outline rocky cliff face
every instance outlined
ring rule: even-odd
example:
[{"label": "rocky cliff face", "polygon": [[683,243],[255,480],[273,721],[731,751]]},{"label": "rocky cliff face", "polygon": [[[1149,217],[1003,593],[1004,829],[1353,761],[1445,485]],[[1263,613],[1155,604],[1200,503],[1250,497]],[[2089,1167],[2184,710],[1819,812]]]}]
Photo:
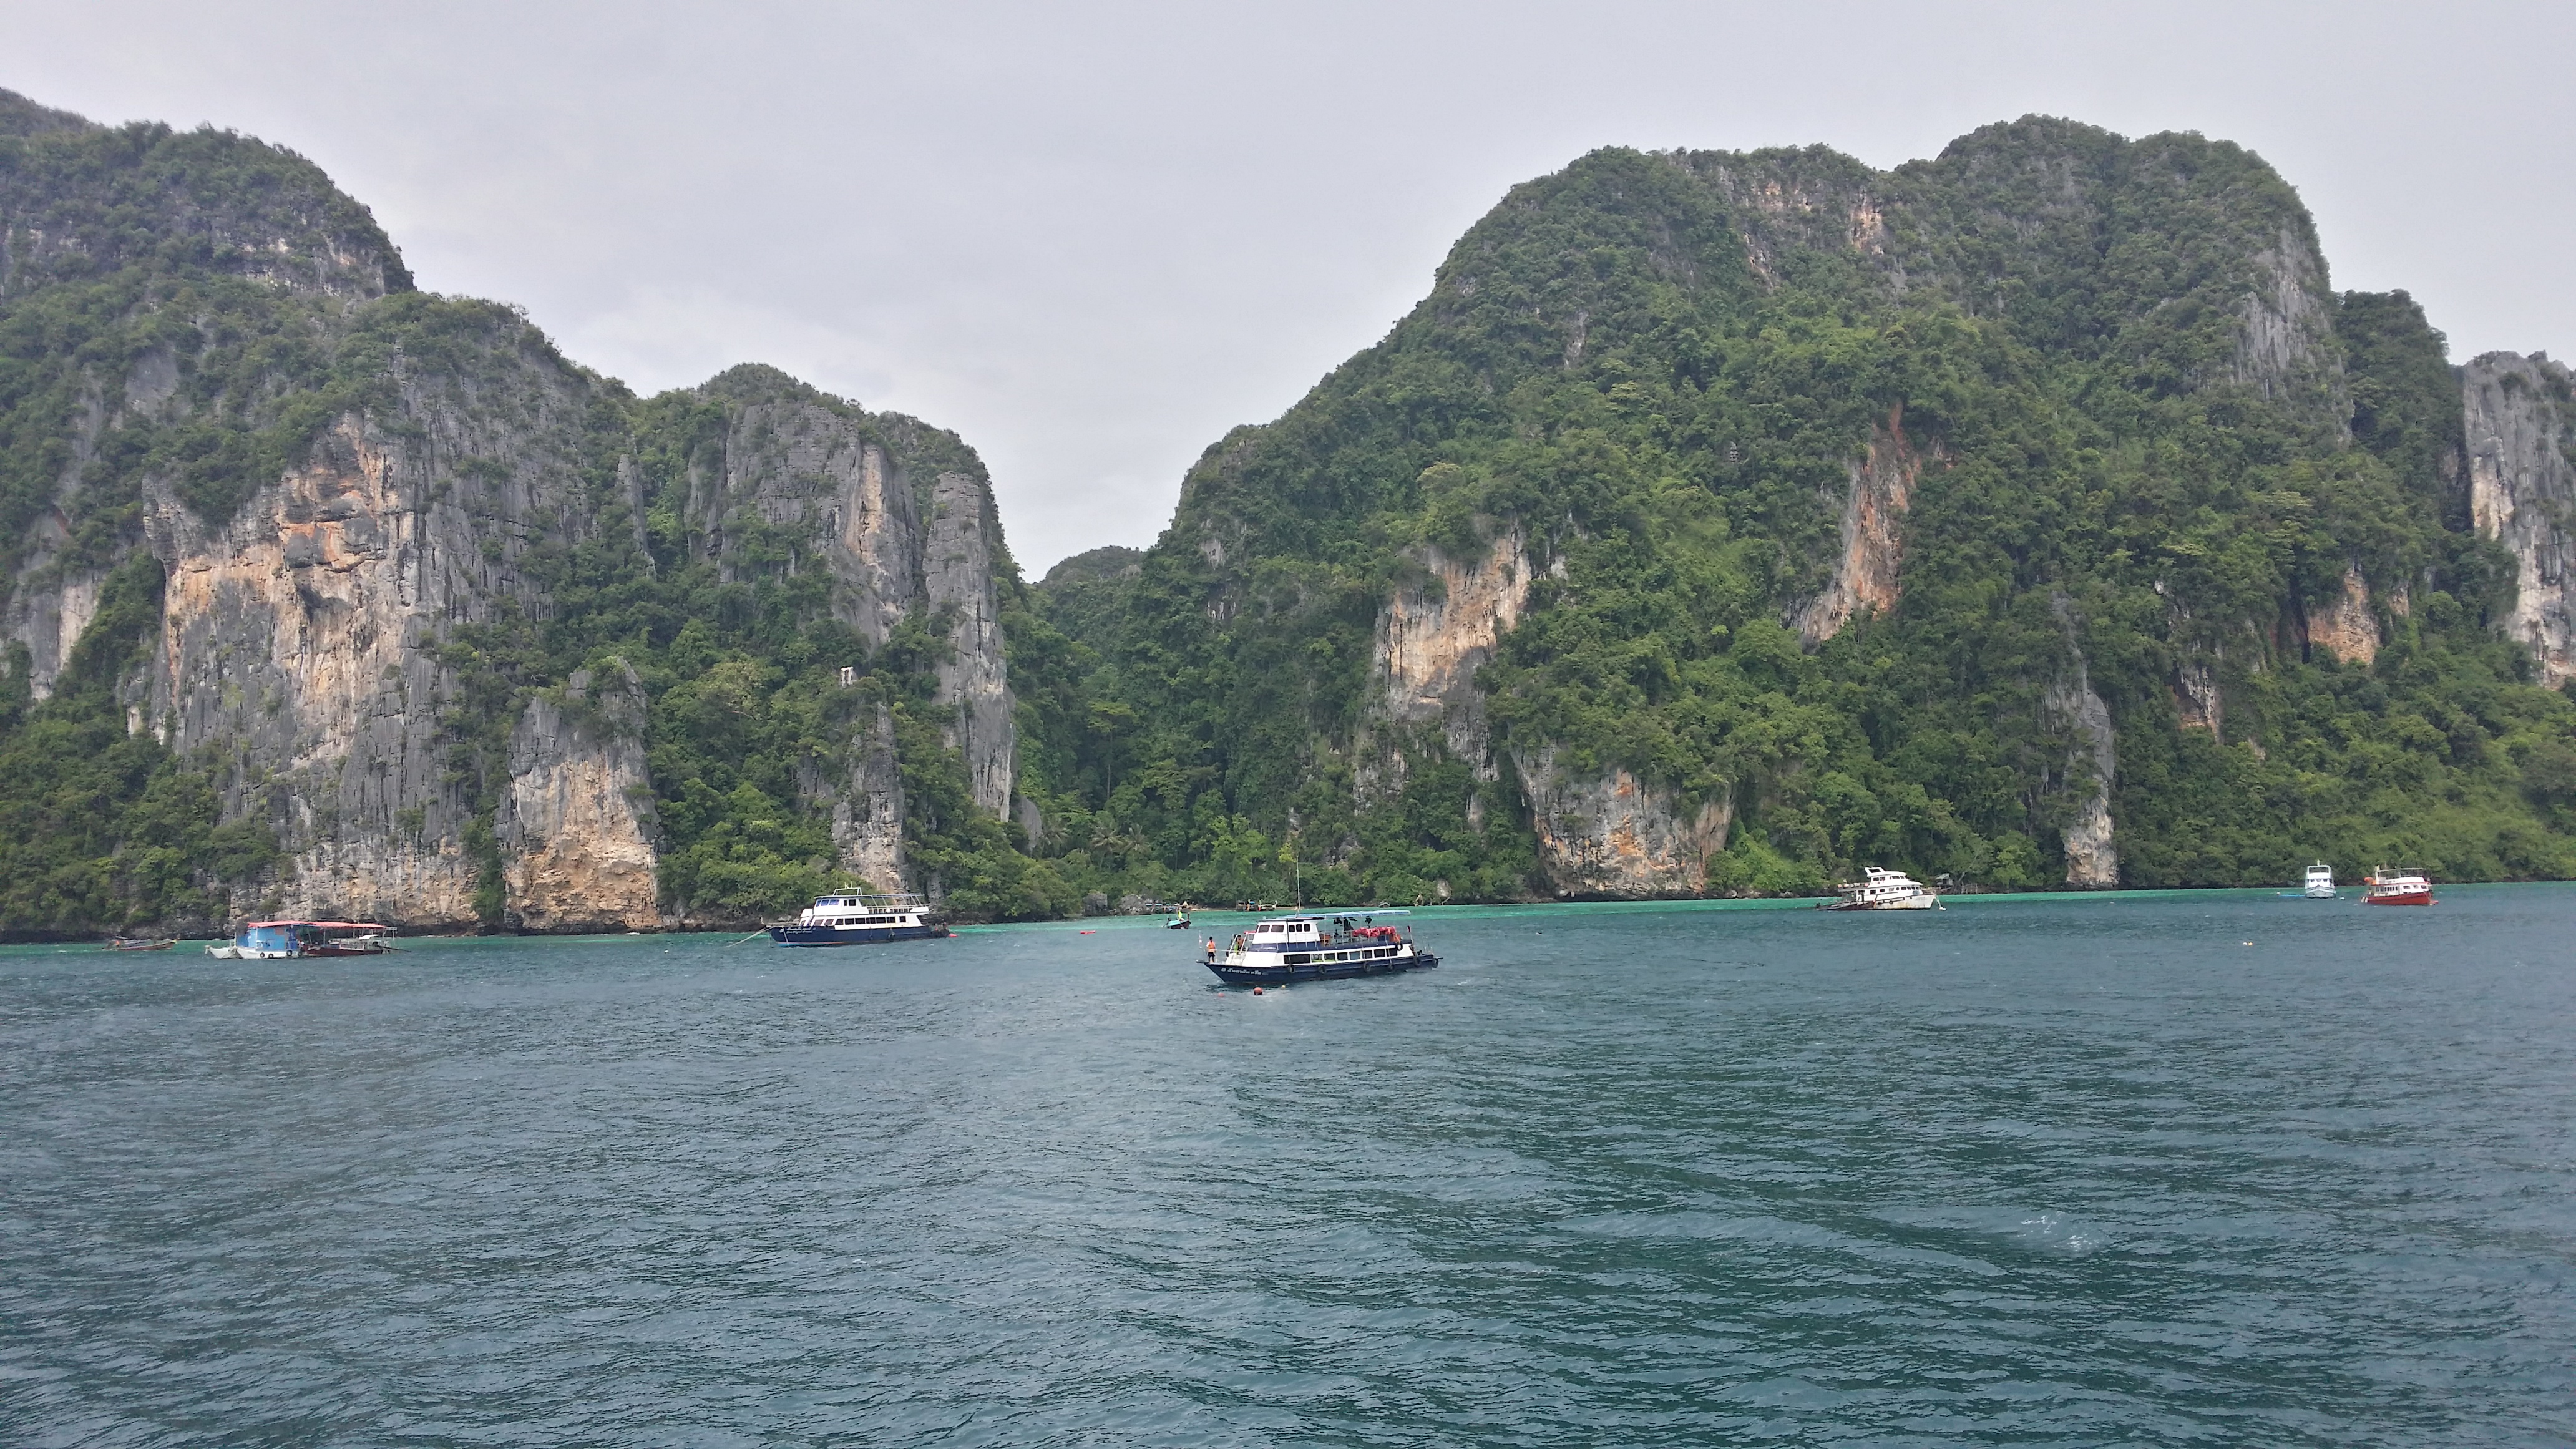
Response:
[{"label": "rocky cliff face", "polygon": [[[2062,832],[2067,885],[2080,889],[2107,889],[2119,885],[2119,866],[2109,802],[2116,778],[2116,736],[2109,707],[2091,685],[2087,663],[2077,638],[2070,603],[2062,594],[2051,599],[2053,610],[2066,634],[2068,657],[2064,667],[2043,698],[2043,711],[2070,739],[2068,763],[2062,779],[2073,791],[2073,810]],[[2217,732],[2213,703],[2210,731]]]},{"label": "rocky cliff face", "polygon": [[2307,621],[2307,638],[2310,649],[2346,662],[2368,666],[2374,662],[2381,642],[2377,618],[2371,606],[2370,590],[2357,566],[2348,565],[2340,592],[2321,609],[2312,611]]},{"label": "rocky cliff face", "polygon": [[1904,435],[1900,404],[1874,432],[1868,450],[1852,468],[1840,526],[1840,549],[1828,589],[1794,609],[1790,621],[1810,648],[1834,636],[1860,611],[1891,611],[1898,600],[1902,521],[1920,470],[1920,461]]},{"label": "rocky cliff face", "polygon": [[2569,367],[2542,356],[2490,353],[2467,363],[2462,376],[2472,520],[2478,532],[2503,544],[2517,560],[2518,599],[2500,628],[2530,650],[2547,683],[2556,684],[2576,674],[2576,592],[2571,591],[2571,568],[2576,568],[2576,412]]},{"label": "rocky cliff face", "polygon": [[941,701],[953,709],[945,739],[965,756],[970,789],[978,807],[1000,818],[1010,818],[1016,763],[1012,697],[1008,686],[996,583],[1000,530],[990,491],[981,480],[958,472],[942,472],[934,480],[924,561],[924,599],[933,619],[945,620],[952,654],[939,668]]},{"label": "rocky cliff face", "polygon": [[946,636],[951,655],[939,667],[939,701],[953,711],[946,739],[964,753],[976,803],[997,817],[1008,817],[1015,777],[1016,745],[998,605],[997,570],[1008,566],[989,484],[963,469],[906,464],[896,456],[910,430],[821,398],[765,369],[744,369],[708,389],[719,398],[772,395],[737,407],[727,432],[721,466],[692,489],[692,516],[708,551],[730,577],[752,568],[821,569],[831,575],[834,612],[877,646],[907,614],[922,611]]},{"label": "rocky cliff face", "polygon": [[494,829],[504,856],[509,925],[537,932],[592,932],[643,928],[660,920],[651,791],[644,746],[647,702],[641,683],[630,671],[596,685],[588,671],[576,671],[559,695],[542,692],[528,702],[512,732],[508,755],[510,787],[498,810]]},{"label": "rocky cliff face", "polygon": [[1669,792],[1654,789],[1616,765],[1586,772],[1563,768],[1553,747],[1542,747],[1518,762],[1518,772],[1540,845],[1542,867],[1553,893],[1561,898],[1654,898],[1698,895],[1705,885],[1708,857],[1724,849],[1731,814],[1724,799],[1711,799],[1686,816]]},{"label": "rocky cliff face", "polygon": [[[264,373],[190,318],[147,319],[113,374],[87,354],[59,361],[75,404],[43,451],[55,465],[49,505],[0,488],[27,519],[0,598],[0,634],[26,647],[31,687],[42,697],[98,607],[100,581],[128,551],[146,549],[165,565],[163,616],[150,663],[123,686],[131,723],[213,770],[226,819],[269,823],[292,865],[236,893],[234,908],[453,928],[492,922],[549,932],[663,924],[644,682],[622,664],[549,681],[467,663],[476,632],[543,631],[570,587],[598,588],[610,552],[649,577],[654,568],[639,450],[679,446],[690,462],[674,530],[726,581],[823,575],[829,610],[872,648],[919,614],[953,646],[937,681],[983,808],[1006,811],[1014,772],[1012,707],[997,620],[995,571],[1011,567],[981,468],[957,440],[905,419],[867,414],[764,369],[740,369],[665,408],[691,418],[677,445],[623,389],[568,363],[512,309],[412,296],[399,256],[366,214],[309,165],[241,138],[144,127],[111,134],[0,96],[0,307],[30,306],[107,277],[148,299],[169,267],[237,309],[224,325],[273,327],[302,349]],[[883,887],[903,882],[903,794],[885,719],[837,762],[809,773],[845,863]],[[316,428],[292,432],[263,397],[332,404]],[[241,481],[238,505],[206,482],[216,464]],[[261,448],[277,448],[285,464],[260,473]]]},{"label": "rocky cliff face", "polygon": [[863,421],[815,400],[792,397],[743,403],[731,409],[719,466],[696,473],[690,495],[690,519],[703,548],[728,582],[767,566],[824,570],[834,579],[833,611],[872,644],[881,644],[922,597],[922,531],[915,489]]},{"label": "rocky cliff face", "polygon": [[[1399,588],[1378,613],[1373,648],[1376,706],[1383,720],[1401,727],[1436,727],[1450,752],[1475,767],[1481,778],[1495,778],[1491,741],[1475,671],[1491,659],[1498,640],[1519,622],[1534,575],[1523,532],[1514,527],[1501,533],[1482,557],[1457,561],[1435,546],[1420,550],[1423,579]],[[1383,778],[1364,779],[1362,788],[1381,793],[1401,783],[1403,759],[1399,746],[1389,755]]]},{"label": "rocky cliff face", "polygon": [[[525,549],[548,534],[578,540],[587,524],[569,513],[554,479],[586,462],[571,446],[592,389],[496,308],[476,379],[417,373],[383,414],[344,416],[317,440],[304,461],[219,527],[205,523],[160,480],[146,480],[145,542],[169,567],[161,645],[148,687],[148,714],[179,752],[210,750],[224,760],[227,814],[266,816],[294,856],[295,870],[268,895],[277,911],[451,926],[472,922],[478,866],[461,846],[475,805],[448,779],[451,747],[439,719],[457,685],[436,647],[455,626],[488,623],[505,607],[541,613],[546,601],[523,566]],[[617,792],[544,843],[533,881],[614,877],[645,829],[631,800]],[[632,750],[608,739],[568,738],[523,753],[549,770],[605,779],[631,773]],[[649,926],[654,911],[623,897],[617,921]],[[562,901],[534,902],[538,918],[560,917]]]},{"label": "rocky cliff face", "polygon": [[834,772],[821,763],[808,763],[799,782],[806,799],[827,803],[838,866],[880,891],[912,891],[921,885],[907,863],[904,850],[905,801],[891,713],[882,704],[871,711],[864,730]]}]

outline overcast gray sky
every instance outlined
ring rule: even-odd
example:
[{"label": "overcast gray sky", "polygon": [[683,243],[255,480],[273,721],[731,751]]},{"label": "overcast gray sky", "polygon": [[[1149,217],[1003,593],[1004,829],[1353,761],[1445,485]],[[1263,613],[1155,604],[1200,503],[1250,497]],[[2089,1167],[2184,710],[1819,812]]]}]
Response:
[{"label": "overcast gray sky", "polygon": [[213,122],[302,151],[376,211],[426,288],[520,302],[574,357],[647,391],[694,383],[737,361],[767,361],[872,408],[900,409],[959,431],[991,465],[1014,550],[1033,577],[1068,552],[1155,536],[1190,462],[1231,424],[1269,419],[1410,307],[1450,242],[1510,186],[1604,144],[1727,149],[1823,141],[1881,168],[1926,155],[1973,126],[2037,110],[2137,134],[2187,128],[2249,144],[2285,173],[2317,215],[2338,287],[2413,290],[2463,358],[2492,349],[2576,351],[2576,4],[2477,4],[1653,3],[1134,3],[354,4],[0,0],[0,85],[103,121]]}]

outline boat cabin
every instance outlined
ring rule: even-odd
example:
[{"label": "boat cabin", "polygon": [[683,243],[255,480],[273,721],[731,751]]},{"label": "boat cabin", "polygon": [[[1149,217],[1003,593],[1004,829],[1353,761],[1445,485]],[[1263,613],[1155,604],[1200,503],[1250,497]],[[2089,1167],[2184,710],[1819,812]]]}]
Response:
[{"label": "boat cabin", "polygon": [[296,920],[273,920],[246,922],[234,941],[232,955],[245,958],[270,958],[320,956],[373,955],[385,952],[384,936],[392,929],[381,923]]},{"label": "boat cabin", "polygon": [[1318,948],[1340,946],[1367,949],[1391,949],[1404,941],[1404,934],[1398,926],[1376,924],[1377,915],[1405,915],[1403,910],[1384,910],[1323,917],[1288,917],[1259,922],[1251,930],[1235,937],[1234,952],[1308,952]]},{"label": "boat cabin", "polygon": [[1288,918],[1257,923],[1244,942],[1249,950],[1286,950],[1294,946],[1315,944],[1322,938],[1321,923],[1314,918]]},{"label": "boat cabin", "polygon": [[844,929],[874,927],[920,926],[922,906],[905,896],[854,894],[815,898],[812,905],[799,915],[798,926]]}]

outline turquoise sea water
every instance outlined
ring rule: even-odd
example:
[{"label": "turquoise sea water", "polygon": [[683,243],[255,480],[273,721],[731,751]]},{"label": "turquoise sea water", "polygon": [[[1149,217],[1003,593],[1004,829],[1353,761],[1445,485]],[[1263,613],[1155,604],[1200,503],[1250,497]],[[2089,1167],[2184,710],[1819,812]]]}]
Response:
[{"label": "turquoise sea water", "polygon": [[374,962],[311,964],[16,948],[0,953],[0,1441],[14,1444],[1271,1445],[2027,1444],[2486,1445],[2576,1444],[2576,887],[2449,888],[2433,910],[2376,910],[2245,893],[1963,901],[1947,912],[1857,916],[1699,906],[1440,910],[1416,916],[1440,970],[1264,994],[1212,989],[1183,935],[1140,923],[991,930],[921,945],[793,953],[711,937],[434,941]]}]

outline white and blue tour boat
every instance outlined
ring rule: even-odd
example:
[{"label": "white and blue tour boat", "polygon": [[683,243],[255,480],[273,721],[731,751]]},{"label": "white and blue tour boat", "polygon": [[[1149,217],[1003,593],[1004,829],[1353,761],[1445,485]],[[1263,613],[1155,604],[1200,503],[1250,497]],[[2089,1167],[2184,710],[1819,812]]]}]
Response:
[{"label": "white and blue tour boat", "polygon": [[926,904],[910,896],[851,894],[820,897],[791,924],[765,927],[774,944],[783,947],[819,947],[857,945],[945,937],[951,932],[932,915]]},{"label": "white and blue tour boat", "polygon": [[1378,923],[1377,916],[1405,916],[1399,909],[1320,916],[1292,916],[1258,922],[1250,931],[1237,934],[1223,950],[1214,936],[1206,939],[1202,963],[1227,984],[1267,986],[1296,982],[1387,974],[1438,966],[1439,957],[1421,951],[1403,926]]}]

